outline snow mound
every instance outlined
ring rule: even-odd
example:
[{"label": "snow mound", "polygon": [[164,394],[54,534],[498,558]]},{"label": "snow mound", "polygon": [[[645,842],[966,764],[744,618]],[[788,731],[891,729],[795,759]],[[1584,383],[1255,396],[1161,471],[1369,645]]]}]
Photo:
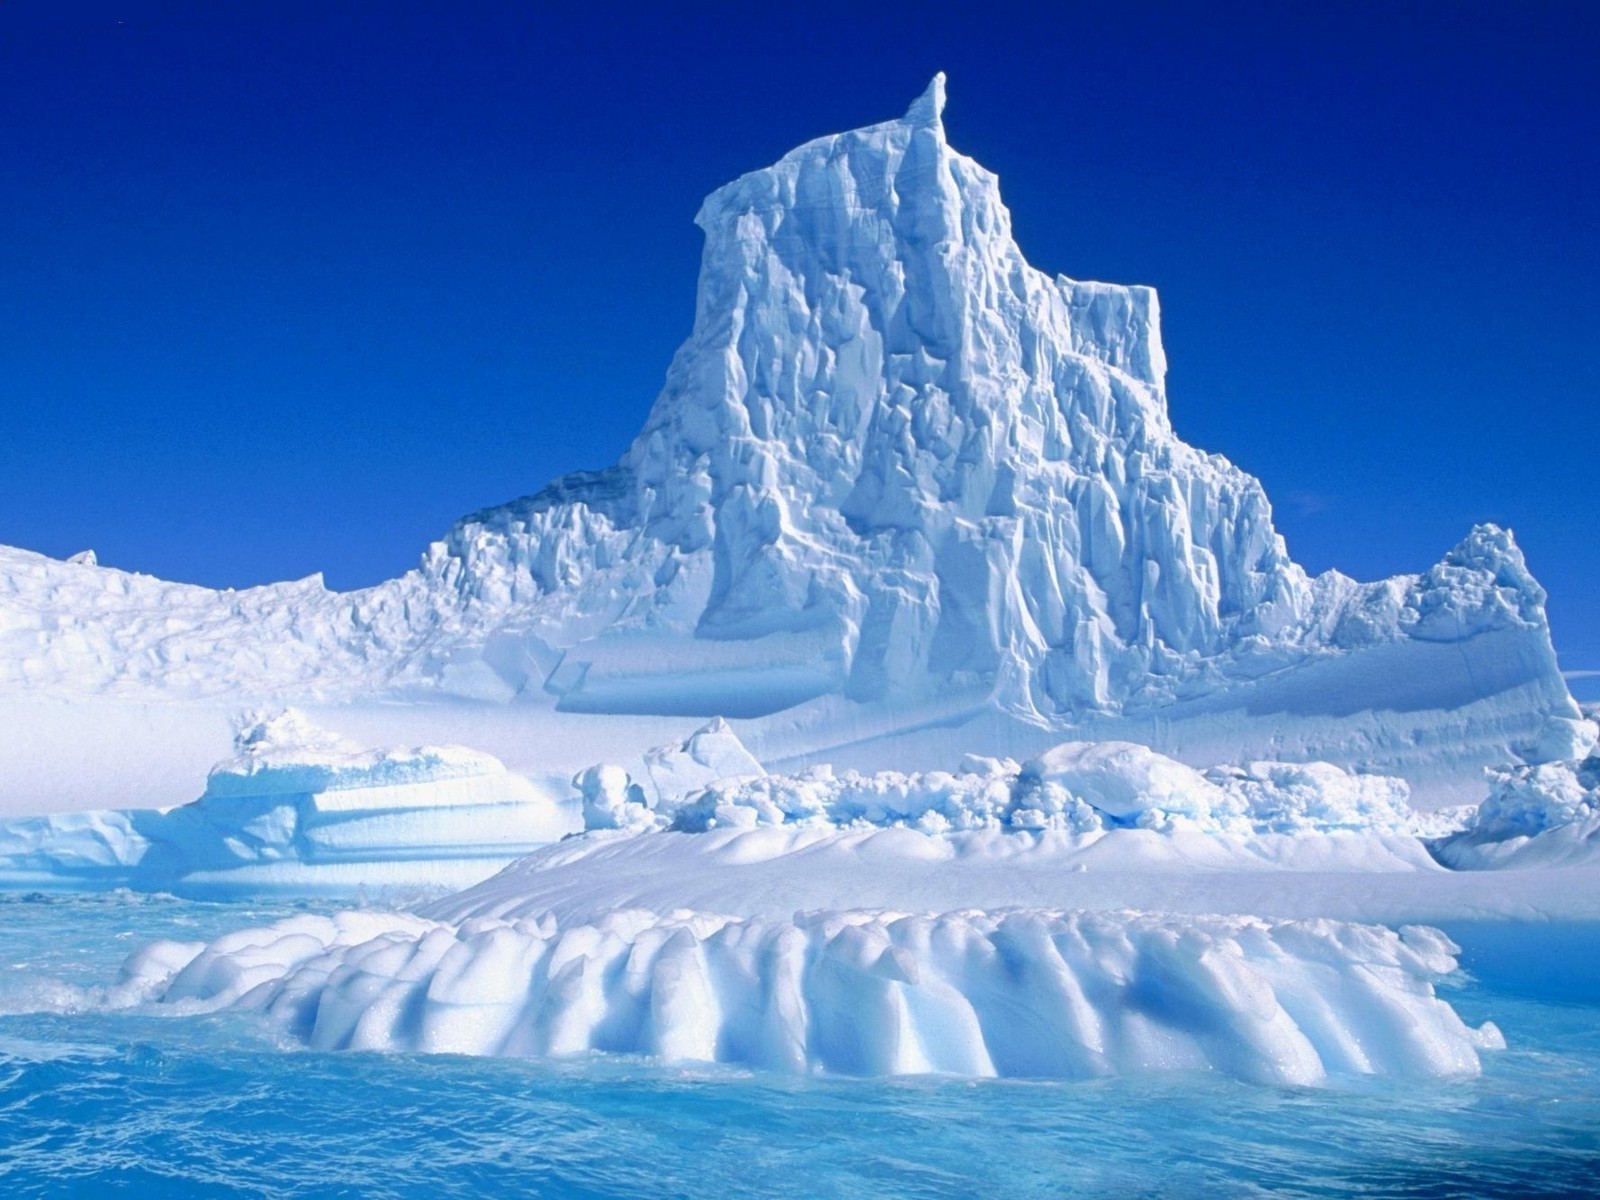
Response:
[{"label": "snow mound", "polygon": [[[1483,764],[1570,757],[1578,713],[1556,666],[1540,589],[1508,530],[1481,525],[1425,573],[1363,585],[1333,571],[1314,579],[1290,559],[1259,481],[1178,437],[1169,412],[1158,298],[1152,289],[1048,276],[1023,257],[995,176],[948,144],[939,78],[902,118],[815,140],[711,193],[695,218],[705,236],[694,322],[642,431],[612,468],[564,476],[535,494],[464,517],[405,576],[356,593],[330,593],[319,578],[223,593],[0,547],[0,690],[33,696],[306,700],[426,696],[553,705],[565,712],[775,719],[764,731],[796,761],[838,760],[845,747],[904,768],[961,718],[972,750],[1023,757],[1065,737],[1151,741],[1193,762],[1293,756],[1429,779],[1474,777]],[[680,786],[676,766],[662,764],[663,788]]]},{"label": "snow mound", "polygon": [[303,714],[290,710],[247,718],[237,735],[234,755],[213,768],[201,799],[175,809],[86,812],[0,822],[0,881],[33,886],[124,887],[204,896],[281,891],[353,894],[367,889],[457,886],[484,878],[521,855],[578,828],[573,806],[551,800],[491,756],[459,746],[367,750],[314,726]]},{"label": "snow mound", "polygon": [[1203,773],[1138,744],[1068,742],[1019,767],[1010,761],[971,756],[959,772],[836,772],[824,765],[793,774],[722,779],[677,804],[664,806],[660,824],[684,832],[780,825],[912,827],[927,833],[996,829],[1082,833],[1124,827],[1169,831],[1181,829],[1238,836],[1344,830],[1410,834],[1418,829],[1404,781],[1384,776],[1356,775],[1326,763],[1290,764],[1260,761],[1241,768],[1219,767]]},{"label": "snow mound", "polygon": [[1063,791],[1109,817],[1122,820],[1137,820],[1154,811],[1213,822],[1229,814],[1228,796],[1196,770],[1137,744],[1114,741],[1097,743],[1073,742],[1057,746],[1024,766],[1018,782],[1041,792]]},{"label": "snow mound", "polygon": [[643,830],[655,827],[656,819],[646,802],[644,792],[621,767],[610,764],[599,764],[586,769],[575,776],[571,781],[582,797],[584,828],[589,831],[614,829]]},{"label": "snow mound", "polygon": [[604,1052],[648,1055],[666,1063],[717,1062],[788,1072],[1087,1078],[1137,1072],[1209,1070],[1260,1083],[1309,1086],[1347,1075],[1447,1077],[1477,1074],[1480,1050],[1504,1044],[1491,1024],[1474,1031],[1435,993],[1433,982],[1454,969],[1454,945],[1438,931],[1413,926],[1400,931],[1331,922],[1026,910],[922,916],[872,912],[820,912],[774,921],[688,913],[664,917],[635,909],[564,929],[553,919],[443,923],[397,914],[303,915],[201,944],[162,943],[134,954],[125,967],[122,989],[184,1012],[237,1007],[268,1012],[314,1049],[558,1057]]}]

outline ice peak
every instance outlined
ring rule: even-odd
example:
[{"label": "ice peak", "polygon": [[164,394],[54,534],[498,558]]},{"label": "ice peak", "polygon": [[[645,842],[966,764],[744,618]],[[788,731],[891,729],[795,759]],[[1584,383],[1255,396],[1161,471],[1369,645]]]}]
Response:
[{"label": "ice peak", "polygon": [[942,128],[942,114],[946,101],[946,76],[942,71],[935,74],[925,90],[911,105],[907,111],[905,119],[906,123],[915,127]]}]

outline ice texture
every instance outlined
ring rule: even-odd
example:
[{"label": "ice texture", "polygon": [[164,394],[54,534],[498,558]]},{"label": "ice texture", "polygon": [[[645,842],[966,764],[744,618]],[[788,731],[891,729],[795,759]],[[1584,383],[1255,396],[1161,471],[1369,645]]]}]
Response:
[{"label": "ice texture", "polygon": [[0,687],[14,695],[160,700],[458,698],[574,713],[716,716],[745,720],[760,758],[912,767],[951,726],[963,728],[961,750],[1024,757],[1066,737],[1141,741],[1192,763],[1299,757],[1403,775],[1416,784],[1471,781],[1483,765],[1573,757],[1579,714],[1556,667],[1540,589],[1508,531],[1484,524],[1424,573],[1362,585],[1334,571],[1312,579],[1290,559],[1258,480],[1178,438],[1169,416],[1157,297],[1153,289],[1051,277],[1023,259],[994,175],[948,145],[941,76],[901,119],[813,141],[711,193],[696,218],[705,238],[694,322],[641,433],[612,468],[564,476],[534,495],[463,518],[403,577],[359,592],[331,593],[318,578],[224,593],[17,550],[0,549]]},{"label": "ice texture", "polygon": [[1443,862],[1461,869],[1475,869],[1583,864],[1600,865],[1600,750],[1581,760],[1517,766],[1490,771],[1490,794],[1470,817],[1462,831],[1442,841],[1436,851]]},{"label": "ice texture", "polygon": [[956,772],[837,772],[823,765],[795,773],[723,778],[673,804],[661,803],[659,824],[684,832],[777,825],[913,827],[927,833],[980,830],[1088,832],[1123,827],[1170,831],[1189,830],[1246,838],[1252,835],[1347,830],[1409,835],[1420,831],[1403,779],[1353,774],[1331,764],[1260,762],[1202,772],[1134,743],[1065,743],[1024,764],[973,756]]},{"label": "ice texture", "polygon": [[186,1012],[231,1007],[266,1011],[314,1049],[566,1057],[598,1051],[647,1055],[666,1063],[719,1062],[786,1072],[1090,1078],[1133,1072],[1213,1071],[1253,1082],[1316,1086],[1337,1075],[1445,1077],[1477,1074],[1480,1050],[1504,1044],[1492,1024],[1473,1030],[1434,992],[1434,980],[1455,968],[1453,943],[1431,928],[1392,930],[1338,922],[1021,910],[992,913],[817,912],[778,920],[620,910],[593,924],[475,918],[455,924],[396,914],[304,915],[202,944],[159,943],[129,958],[120,991]]},{"label": "ice texture", "polygon": [[723,779],[765,776],[766,770],[744,745],[725,720],[719,718],[698,730],[682,743],[656,747],[644,755],[646,770],[657,805],[677,800],[692,792]]},{"label": "ice texture", "polygon": [[485,878],[518,857],[580,827],[576,804],[544,795],[493,757],[461,746],[366,749],[313,725],[303,714],[288,710],[248,718],[236,737],[235,754],[212,769],[203,795],[192,803],[166,811],[139,809],[58,814],[0,821],[0,883],[38,887],[122,887],[221,896],[273,892],[350,894],[458,886]]}]

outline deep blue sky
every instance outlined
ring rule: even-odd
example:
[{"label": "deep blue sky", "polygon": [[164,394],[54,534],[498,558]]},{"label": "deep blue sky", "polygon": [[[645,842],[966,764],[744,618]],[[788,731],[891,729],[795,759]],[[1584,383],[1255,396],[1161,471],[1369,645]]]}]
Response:
[{"label": "deep blue sky", "polygon": [[1163,296],[1173,418],[1182,435],[1262,476],[1296,558],[1366,578],[1427,566],[1482,518],[1512,524],[1546,587],[1565,666],[1600,669],[1600,188],[1600,4],[1256,5],[1060,5],[1049,17],[995,3],[698,5],[693,15],[503,4],[9,1],[0,16],[0,541],[62,555],[93,545],[106,563],[180,579],[236,586],[323,570],[334,587],[364,585],[401,571],[459,514],[533,490],[561,471],[611,462],[638,427],[690,322],[700,237],[690,221],[704,193],[813,136],[898,115],[938,68],[951,75],[947,126],[953,143],[999,173],[1024,251],[1044,270],[1158,286]]}]

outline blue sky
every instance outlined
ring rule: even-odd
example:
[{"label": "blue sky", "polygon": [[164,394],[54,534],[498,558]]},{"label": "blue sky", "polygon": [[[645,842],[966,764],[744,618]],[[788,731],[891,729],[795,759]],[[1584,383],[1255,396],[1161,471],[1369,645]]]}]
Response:
[{"label": "blue sky", "polygon": [[1296,558],[1366,578],[1426,567],[1480,519],[1511,524],[1545,586],[1565,666],[1600,670],[1600,366],[1593,348],[1600,323],[1600,6],[1588,4],[1155,5],[882,5],[700,5],[691,13],[502,4],[8,2],[0,18],[0,541],[62,555],[93,545],[108,564],[219,586],[323,573],[339,588],[399,573],[459,514],[530,491],[562,471],[612,462],[639,425],[690,322],[700,238],[691,219],[705,192],[812,136],[896,116],[940,68],[950,73],[950,139],[999,174],[1023,249],[1041,269],[1159,287],[1163,298],[1173,418],[1182,435],[1262,476]]}]

